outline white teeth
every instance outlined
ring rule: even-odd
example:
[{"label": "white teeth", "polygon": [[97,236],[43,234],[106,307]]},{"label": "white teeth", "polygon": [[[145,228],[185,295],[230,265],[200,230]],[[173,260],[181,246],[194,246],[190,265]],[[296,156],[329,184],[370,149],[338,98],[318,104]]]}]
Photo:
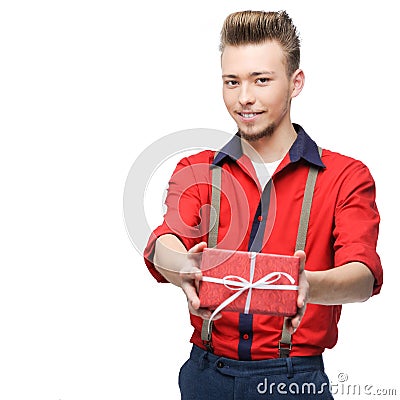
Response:
[{"label": "white teeth", "polygon": [[242,113],[241,115],[245,118],[251,118],[255,116],[257,114],[253,113]]}]

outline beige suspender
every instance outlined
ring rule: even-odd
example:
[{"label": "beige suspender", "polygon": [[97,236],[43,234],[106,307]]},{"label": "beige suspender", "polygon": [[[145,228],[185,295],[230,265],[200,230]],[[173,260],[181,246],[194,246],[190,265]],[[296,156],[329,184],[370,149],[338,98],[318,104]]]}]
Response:
[{"label": "beige suspender", "polygon": [[[316,180],[319,170],[316,166],[310,166],[305,188],[299,224],[295,250],[303,250],[304,252],[305,247],[312,202]],[[292,347],[291,335],[286,326],[286,318],[284,318],[281,339],[278,344],[279,358],[288,358]],[[318,150],[320,157],[322,153],[322,149],[318,146]]]},{"label": "beige suspender", "polygon": [[[222,168],[218,166],[214,165],[212,168],[212,178],[211,199],[210,220],[209,224],[208,247],[212,248],[216,247],[218,238],[219,219],[220,213],[221,182]],[[213,321],[209,324],[209,320],[204,319],[203,322],[201,334],[201,338],[208,351],[213,352],[211,341]]]},{"label": "beige suspender", "polygon": [[218,166],[212,166],[212,179],[211,206],[209,228],[208,243],[208,247],[211,248],[216,247],[218,238],[219,219],[220,211],[221,184],[221,178],[222,168]]},{"label": "beige suspender", "polygon": [[[305,246],[309,220],[312,202],[315,185],[319,169],[314,166],[310,166],[305,188],[300,218],[297,237],[295,250],[304,250]],[[322,148],[318,148],[321,156]]]},{"label": "beige suspender", "polygon": [[[319,169],[314,166],[310,166],[305,188],[299,224],[295,250],[304,250],[305,246],[309,220],[313,196],[316,181]],[[212,166],[212,182],[211,203],[210,221],[208,243],[208,247],[216,247],[217,243],[220,208],[221,178],[222,169],[217,166]],[[285,326],[286,318],[284,320],[281,339],[278,345],[279,357],[289,357],[292,346],[291,335]],[[208,350],[212,352],[212,346],[211,342],[212,334],[212,322],[209,328],[208,320],[203,320],[201,336],[204,344]],[[319,154],[322,155],[322,149],[318,147]],[[211,214],[215,212],[215,219]]]}]

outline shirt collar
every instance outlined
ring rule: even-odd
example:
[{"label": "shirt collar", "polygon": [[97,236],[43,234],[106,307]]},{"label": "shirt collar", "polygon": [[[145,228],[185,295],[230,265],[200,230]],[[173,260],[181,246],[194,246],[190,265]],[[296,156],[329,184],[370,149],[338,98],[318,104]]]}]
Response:
[{"label": "shirt collar", "polygon": [[[318,146],[308,135],[301,126],[297,124],[292,124],[297,133],[297,137],[289,151],[290,162],[293,163],[303,159],[309,163],[322,168],[325,168],[318,151]],[[240,136],[238,132],[218,153],[213,161],[213,165],[222,164],[227,158],[231,158],[233,161],[237,161],[242,157],[243,153]]]}]

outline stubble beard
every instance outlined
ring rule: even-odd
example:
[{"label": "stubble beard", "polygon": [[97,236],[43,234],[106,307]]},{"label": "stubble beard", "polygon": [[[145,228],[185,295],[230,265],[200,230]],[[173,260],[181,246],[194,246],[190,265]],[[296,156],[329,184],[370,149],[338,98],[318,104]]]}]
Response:
[{"label": "stubble beard", "polygon": [[256,133],[246,133],[239,129],[239,133],[241,137],[242,138],[249,142],[253,142],[261,139],[267,137],[271,137],[275,131],[276,127],[275,123],[271,123],[271,124],[261,131]]}]

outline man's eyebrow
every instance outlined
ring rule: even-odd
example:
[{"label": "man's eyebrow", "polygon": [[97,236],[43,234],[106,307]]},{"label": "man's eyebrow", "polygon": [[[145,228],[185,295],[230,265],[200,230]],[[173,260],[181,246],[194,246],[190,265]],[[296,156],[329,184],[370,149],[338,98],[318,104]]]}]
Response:
[{"label": "man's eyebrow", "polygon": [[[247,76],[254,77],[262,75],[273,75],[275,74],[274,71],[254,71],[256,72],[252,72]],[[223,74],[222,77],[223,78],[237,79],[238,77],[237,75],[233,74]]]},{"label": "man's eyebrow", "polygon": [[259,72],[253,72],[248,75],[251,76],[253,76],[251,77],[262,75],[274,75],[274,71],[261,71]]},{"label": "man's eyebrow", "polygon": [[233,74],[224,74],[223,73],[222,78],[229,78],[234,79],[238,78],[238,76]]}]

